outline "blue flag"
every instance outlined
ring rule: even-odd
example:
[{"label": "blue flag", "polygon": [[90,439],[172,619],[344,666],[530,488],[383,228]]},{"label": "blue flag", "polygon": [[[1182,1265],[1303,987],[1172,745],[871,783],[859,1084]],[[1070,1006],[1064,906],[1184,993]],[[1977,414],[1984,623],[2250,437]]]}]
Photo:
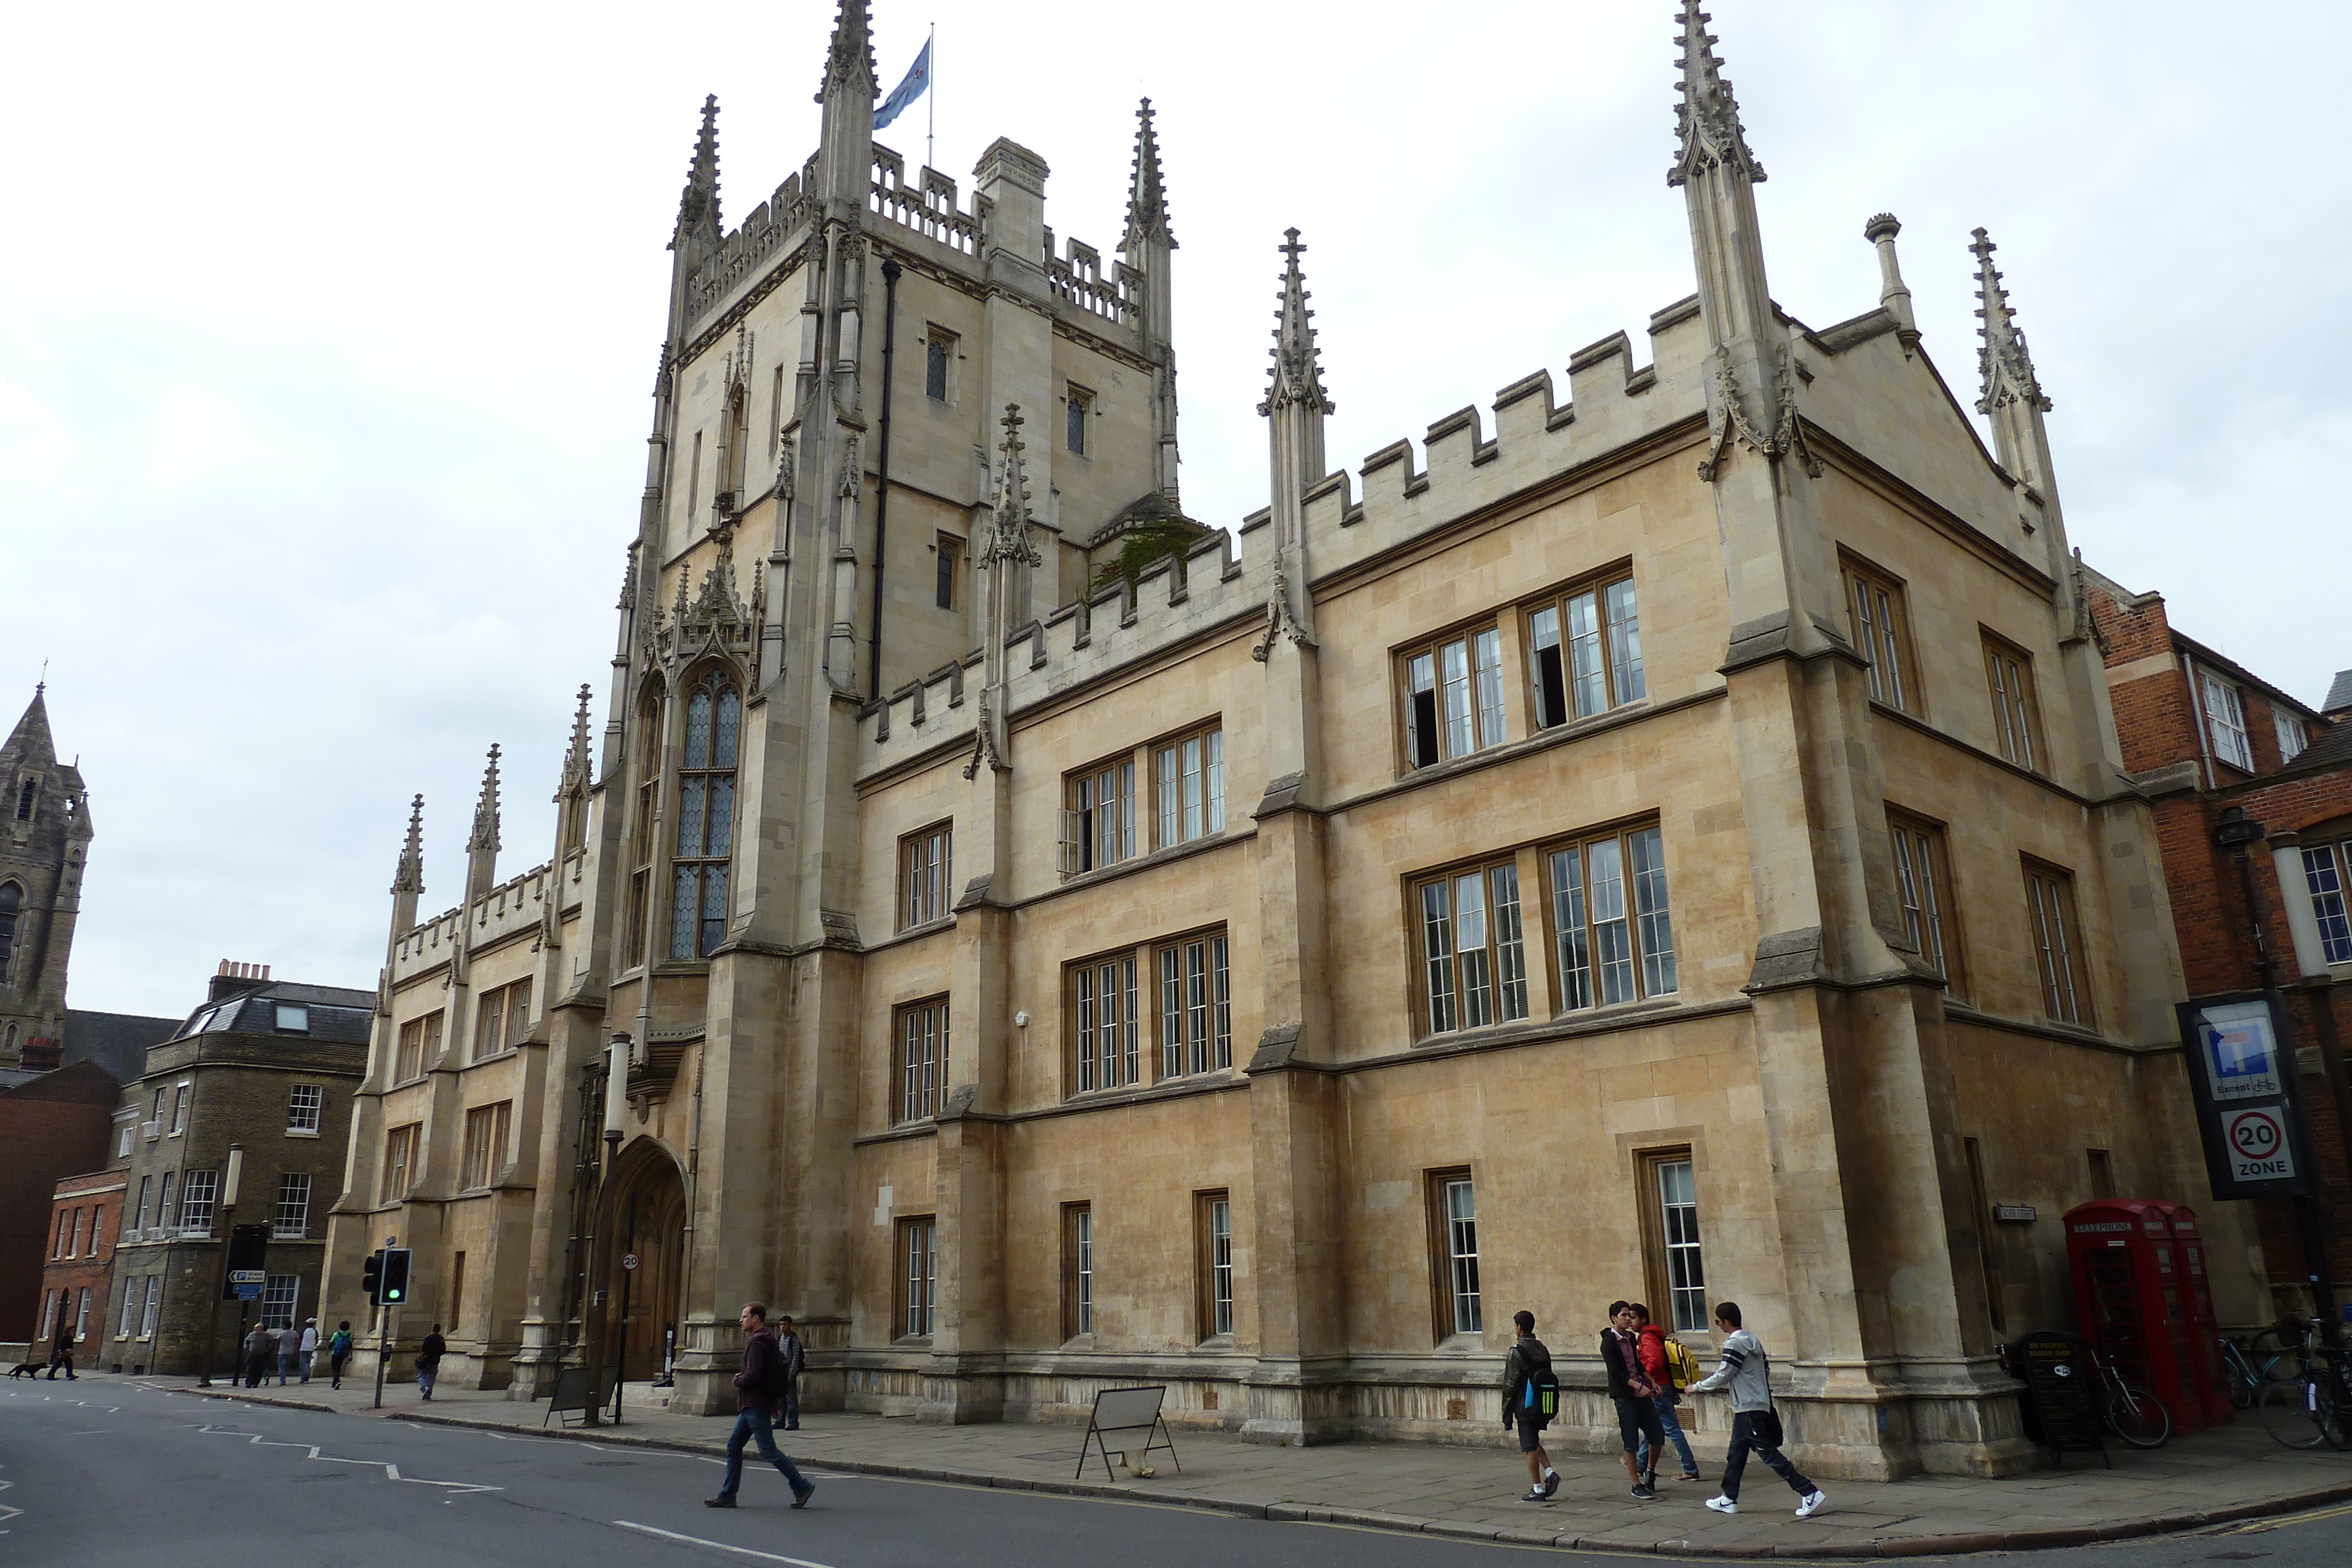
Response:
[{"label": "blue flag", "polygon": [[927,90],[930,83],[931,61],[931,45],[928,38],[908,74],[876,110],[873,128],[877,131],[890,125],[904,110]]}]

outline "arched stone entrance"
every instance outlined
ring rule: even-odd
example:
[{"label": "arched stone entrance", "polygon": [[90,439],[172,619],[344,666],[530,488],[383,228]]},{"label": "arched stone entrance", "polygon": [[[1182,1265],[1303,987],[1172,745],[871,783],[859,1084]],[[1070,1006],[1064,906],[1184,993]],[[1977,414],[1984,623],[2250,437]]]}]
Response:
[{"label": "arched stone entrance", "polygon": [[[625,1357],[625,1375],[633,1382],[660,1375],[667,1333],[678,1322],[686,1210],[682,1174],[674,1155],[656,1139],[641,1135],[621,1150],[606,1188],[599,1230],[604,1241],[598,1278],[604,1301],[604,1327],[607,1358]],[[624,1270],[623,1260],[633,1253],[639,1261],[635,1270]]]}]

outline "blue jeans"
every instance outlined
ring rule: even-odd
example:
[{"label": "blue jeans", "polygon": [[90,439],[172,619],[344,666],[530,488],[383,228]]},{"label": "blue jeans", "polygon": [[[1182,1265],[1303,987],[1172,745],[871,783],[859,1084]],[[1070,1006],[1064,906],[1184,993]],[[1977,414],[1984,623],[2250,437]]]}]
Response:
[{"label": "blue jeans", "polygon": [[742,1453],[747,1440],[755,1442],[761,1458],[775,1466],[784,1476],[796,1498],[809,1490],[811,1484],[804,1479],[790,1459],[776,1446],[772,1433],[772,1417],[765,1411],[749,1408],[740,1411],[726,1447],[727,1470],[719,1496],[732,1501],[740,1490],[742,1468]]},{"label": "blue jeans", "polygon": [[1722,1496],[1736,1502],[1748,1455],[1751,1450],[1802,1499],[1815,1490],[1812,1482],[1799,1472],[1779,1449],[1766,1446],[1755,1429],[1762,1424],[1762,1412],[1737,1412],[1722,1480]]},{"label": "blue jeans", "polygon": [[[1685,1477],[1696,1475],[1697,1465],[1688,1442],[1679,1425],[1675,1404],[1671,1395],[1660,1395],[1652,1399],[1664,1436],[1677,1452]],[[1637,1466],[1646,1472],[1654,1468],[1645,1437],[1637,1454]]]}]

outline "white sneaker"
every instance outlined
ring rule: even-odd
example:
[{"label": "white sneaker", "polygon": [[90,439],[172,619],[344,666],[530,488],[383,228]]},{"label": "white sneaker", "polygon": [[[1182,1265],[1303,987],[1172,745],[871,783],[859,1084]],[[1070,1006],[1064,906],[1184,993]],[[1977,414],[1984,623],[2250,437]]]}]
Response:
[{"label": "white sneaker", "polygon": [[1825,1507],[1827,1500],[1824,1492],[1816,1489],[1802,1498],[1795,1510],[1795,1517],[1801,1519],[1810,1518]]},{"label": "white sneaker", "polygon": [[1710,1510],[1723,1514],[1737,1514],[1738,1511],[1738,1503],[1734,1500],[1720,1495],[1706,1500],[1705,1506]]}]

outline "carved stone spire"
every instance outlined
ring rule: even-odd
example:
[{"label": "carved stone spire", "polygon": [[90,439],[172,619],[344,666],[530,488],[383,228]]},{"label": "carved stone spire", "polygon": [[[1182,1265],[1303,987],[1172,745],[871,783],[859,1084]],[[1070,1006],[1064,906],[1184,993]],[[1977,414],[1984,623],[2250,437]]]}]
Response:
[{"label": "carved stone spire", "polygon": [[1720,168],[1738,172],[1750,183],[1762,183],[1767,177],[1762,166],[1747,145],[1731,85],[1723,76],[1712,47],[1719,39],[1705,31],[1711,16],[1692,1],[1676,18],[1683,24],[1680,93],[1677,113],[1678,156],[1667,177],[1670,186],[1683,186],[1696,172]]},{"label": "carved stone spire", "polygon": [[2023,334],[2017,329],[2001,275],[1990,258],[1997,248],[1983,227],[1975,228],[1970,250],[1979,261],[1979,336],[1980,396],[1976,408],[1988,415],[2003,406],[2020,402],[2039,412],[2049,412],[2053,406],[2038,384]]},{"label": "carved stone spire", "polygon": [[499,847],[499,747],[494,743],[488,751],[488,758],[472,829],[467,841],[467,904],[486,894],[496,883],[495,863]]},{"label": "carved stone spire", "polygon": [[1171,249],[1176,248],[1164,193],[1162,172],[1150,100],[1147,96],[1141,99],[1138,113],[1138,128],[1126,229],[1118,246],[1123,252],[1133,253],[1146,241],[1156,241]]},{"label": "carved stone spire", "polygon": [[1334,410],[1321,380],[1318,350],[1298,257],[1305,248],[1297,228],[1290,228],[1280,249],[1285,258],[1269,392],[1257,412],[1269,419],[1270,497],[1272,517],[1273,579],[1265,632],[1251,652],[1262,663],[1268,658],[1278,636],[1286,635],[1293,643],[1312,643],[1312,605],[1307,587],[1303,494],[1325,475],[1324,421]]},{"label": "carved stone spire", "polygon": [[[1310,323],[1315,313],[1305,306],[1311,295],[1305,287],[1297,256],[1306,249],[1296,228],[1286,230],[1286,243],[1279,248],[1286,257],[1279,300],[1268,395],[1257,411],[1264,416],[1291,405],[1302,405],[1314,414],[1327,415],[1336,411],[1322,385],[1316,332]],[[1316,461],[1320,464],[1320,420],[1316,423]],[[1320,466],[1309,477],[1321,477]]]},{"label": "carved stone spire", "polygon": [[716,237],[720,229],[718,169],[719,158],[717,131],[718,102],[714,94],[706,97],[698,141],[684,190],[671,248],[676,249],[689,234]]},{"label": "carved stone spire", "polygon": [[573,726],[562,772],[557,800],[561,802],[567,795],[586,790],[591,779],[593,761],[590,747],[590,718],[591,687],[584,683],[579,689]]},{"label": "carved stone spire", "polygon": [[962,772],[967,780],[975,778],[983,766],[995,772],[1005,769],[1005,711],[1010,673],[1004,643],[1025,610],[1025,572],[1044,563],[1030,538],[1030,495],[1020,429],[1024,423],[1015,403],[1007,402],[1000,425],[1003,433],[991,522],[974,567],[986,574],[982,618],[982,681],[973,752]]},{"label": "carved stone spire", "polygon": [[404,845],[397,862],[394,880],[389,891],[394,895],[407,894],[413,897],[424,891],[421,846],[421,819],[423,798],[420,792],[413,798],[412,811]]},{"label": "carved stone spire", "polygon": [[871,45],[870,25],[866,0],[841,0],[836,24],[831,41],[824,77],[816,101],[823,102],[838,92],[859,97],[858,101],[869,111],[878,90],[875,58]]}]

